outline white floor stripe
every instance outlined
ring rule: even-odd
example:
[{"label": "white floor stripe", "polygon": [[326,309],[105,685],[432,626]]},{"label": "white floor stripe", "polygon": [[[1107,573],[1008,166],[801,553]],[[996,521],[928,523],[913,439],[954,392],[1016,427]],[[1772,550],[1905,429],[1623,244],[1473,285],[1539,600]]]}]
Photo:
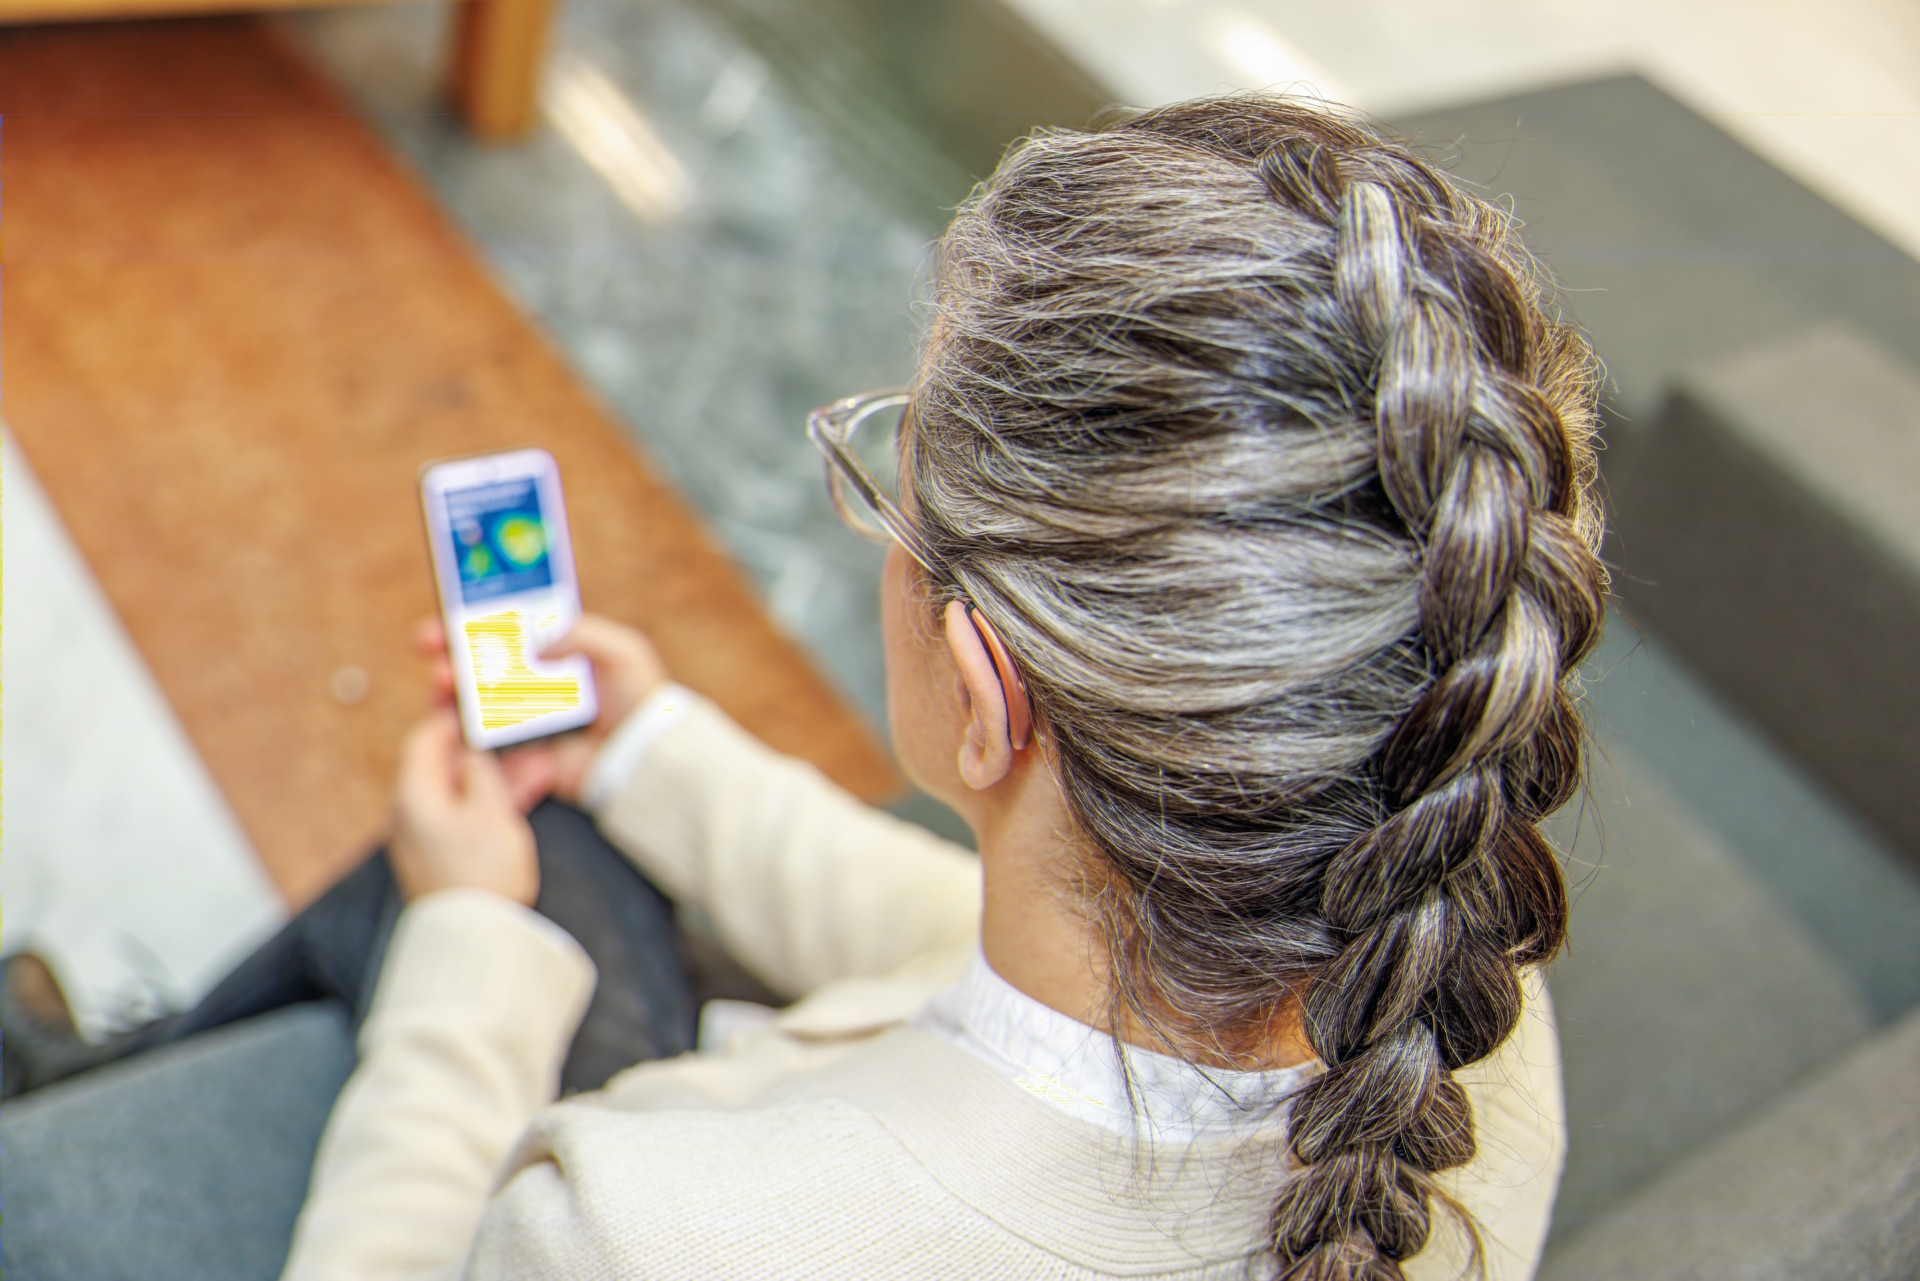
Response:
[{"label": "white floor stripe", "polygon": [[4,633],[0,643],[0,680],[4,680],[4,826],[0,830],[0,897],[5,910],[4,951],[36,950],[52,964],[89,1035],[197,997],[241,953],[284,920],[284,908],[174,714],[63,528],[10,434],[0,461],[4,477]]}]

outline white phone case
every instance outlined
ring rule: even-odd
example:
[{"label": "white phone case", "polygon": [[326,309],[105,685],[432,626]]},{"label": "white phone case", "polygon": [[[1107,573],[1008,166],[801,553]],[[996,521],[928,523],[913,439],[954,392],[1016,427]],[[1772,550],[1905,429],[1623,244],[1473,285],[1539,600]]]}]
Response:
[{"label": "white phone case", "polygon": [[421,496],[466,743],[478,750],[494,749],[585,726],[598,712],[590,665],[583,656],[542,662],[538,651],[570,628],[581,610],[557,463],[544,449],[524,449],[428,464],[421,472]]}]

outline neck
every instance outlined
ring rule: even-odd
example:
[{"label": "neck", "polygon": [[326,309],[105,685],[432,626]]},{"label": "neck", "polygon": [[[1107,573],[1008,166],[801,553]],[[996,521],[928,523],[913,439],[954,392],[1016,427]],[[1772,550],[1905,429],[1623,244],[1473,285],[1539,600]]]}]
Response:
[{"label": "neck", "polygon": [[1119,1027],[1115,1026],[1106,938],[1087,907],[1080,873],[1085,855],[1070,835],[1075,826],[1055,783],[1035,752],[1024,752],[1014,774],[978,801],[967,816],[975,832],[983,863],[984,891],[981,943],[986,962],[1009,985],[1051,1009],[1142,1049],[1193,1059],[1211,1067],[1273,1069],[1296,1066],[1314,1058],[1294,1012],[1282,1018],[1275,1033],[1256,1054],[1228,1061],[1212,1054],[1197,1056],[1167,1042],[1122,1012]]},{"label": "neck", "polygon": [[981,945],[986,960],[996,974],[1024,994],[1077,1021],[1109,1031],[1110,997],[1104,938],[1083,905],[1076,875],[1076,853],[1057,837],[1058,829],[1037,831],[1013,829],[980,836],[984,889]]}]

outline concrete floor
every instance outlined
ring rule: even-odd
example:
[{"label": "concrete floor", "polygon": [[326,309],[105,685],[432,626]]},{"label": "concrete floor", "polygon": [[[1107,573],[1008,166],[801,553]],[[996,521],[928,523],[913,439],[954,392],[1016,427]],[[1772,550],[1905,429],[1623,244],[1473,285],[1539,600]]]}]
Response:
[{"label": "concrete floor", "polygon": [[[878,556],[831,517],[800,419],[815,403],[905,378],[912,365],[927,245],[971,169],[914,130],[858,109],[885,96],[823,52],[802,75],[780,60],[775,8],[742,0],[699,6],[666,0],[571,0],[559,26],[546,127],[524,148],[478,150],[440,114],[434,92],[442,12],[433,4],[332,11],[299,19],[298,29],[396,150],[420,171],[502,280],[757,578],[771,611],[876,723],[885,723],[872,595]],[[1575,1136],[1560,1221],[1575,1227],[1645,1175],[1920,997],[1920,887],[1909,869],[1662,652],[1616,621],[1594,666],[1593,711],[1602,760],[1584,829],[1565,828],[1582,882],[1572,954],[1557,972]],[[1920,253],[1920,153],[1892,146],[1920,102],[1911,5],[1853,0],[1835,7],[1678,4],[1448,5],[1444,24],[1401,2],[1319,6],[1287,0],[1013,0],[1020,13],[1119,97],[1145,102],[1231,86],[1307,80],[1385,113],[1605,68],[1636,65],[1898,243]],[[90,1022],[195,994],[224,956],[272,924],[275,906],[132,654],[97,601],[58,629],[6,628],[7,673],[42,671],[66,649],[91,646],[89,668],[122,685],[109,726],[7,680],[9,812],[0,884],[9,908],[8,950],[62,935]],[[70,560],[27,561],[24,549],[58,542],[49,515],[16,495],[25,473],[7,459],[7,618],[22,599],[85,598],[84,571]],[[169,869],[163,895],[133,901],[106,888],[155,865]],[[1621,974],[1682,986],[1689,1000],[1649,1002]],[[1663,903],[1716,902],[1714,919],[1661,914]],[[135,793],[157,818],[101,818]],[[1701,1080],[1727,1082],[1714,1107],[1699,1106]]]}]

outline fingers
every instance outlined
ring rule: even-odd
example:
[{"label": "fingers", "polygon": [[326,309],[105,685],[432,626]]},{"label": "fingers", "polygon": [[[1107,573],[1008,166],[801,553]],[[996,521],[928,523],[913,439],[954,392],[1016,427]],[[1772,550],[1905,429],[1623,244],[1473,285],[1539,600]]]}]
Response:
[{"label": "fingers", "polygon": [[556,660],[582,654],[591,662],[600,705],[600,717],[595,723],[601,736],[626,716],[667,679],[666,670],[651,642],[640,631],[590,613],[579,618],[568,632],[544,650],[543,659]]},{"label": "fingers", "polygon": [[515,805],[522,813],[529,811],[553,792],[559,771],[558,754],[553,744],[539,743],[503,753],[499,756],[499,765]]},{"label": "fingers", "polygon": [[421,619],[414,629],[413,638],[416,649],[421,653],[430,657],[437,654],[444,656],[447,646],[447,637],[443,621],[437,617]]},{"label": "fingers", "polygon": [[460,761],[461,792],[466,802],[487,807],[505,808],[514,804],[510,787],[499,762],[492,753],[464,752]]},{"label": "fingers", "polygon": [[549,644],[540,655],[545,659],[563,658],[581,653],[597,664],[631,657],[639,653],[651,653],[651,644],[635,630],[597,615],[583,613],[567,632]]},{"label": "fingers", "polygon": [[436,709],[420,719],[409,732],[403,744],[402,755],[402,773],[411,774],[446,765],[453,759],[452,753],[460,744],[460,730],[457,716],[449,709]]},{"label": "fingers", "polygon": [[454,674],[450,663],[441,657],[430,664],[429,679],[433,704],[437,706],[452,706],[456,695]]},{"label": "fingers", "polygon": [[[417,723],[403,744],[398,789],[402,805],[417,809],[446,809],[462,805],[476,805],[486,808],[514,807],[524,812],[551,788],[552,766],[540,764],[535,753],[509,770],[491,753],[470,751],[463,742],[457,717],[450,709],[437,709]],[[523,792],[532,797],[525,804],[520,800]]]},{"label": "fingers", "polygon": [[458,719],[449,709],[438,709],[421,720],[403,742],[393,822],[387,849],[396,882],[407,902],[443,889],[478,888],[530,906],[538,896],[539,872],[534,835],[517,808],[505,770],[491,755],[469,751],[461,740]]},{"label": "fingers", "polygon": [[403,741],[397,789],[403,802],[415,804],[447,803],[452,798],[458,760],[464,749],[457,717],[449,708],[434,710],[417,723]]},{"label": "fingers", "polygon": [[443,620],[436,617],[419,620],[413,631],[412,638],[416,651],[428,659],[428,675],[431,703],[436,706],[450,705],[455,699],[455,685],[453,672],[447,649],[447,635]]}]

